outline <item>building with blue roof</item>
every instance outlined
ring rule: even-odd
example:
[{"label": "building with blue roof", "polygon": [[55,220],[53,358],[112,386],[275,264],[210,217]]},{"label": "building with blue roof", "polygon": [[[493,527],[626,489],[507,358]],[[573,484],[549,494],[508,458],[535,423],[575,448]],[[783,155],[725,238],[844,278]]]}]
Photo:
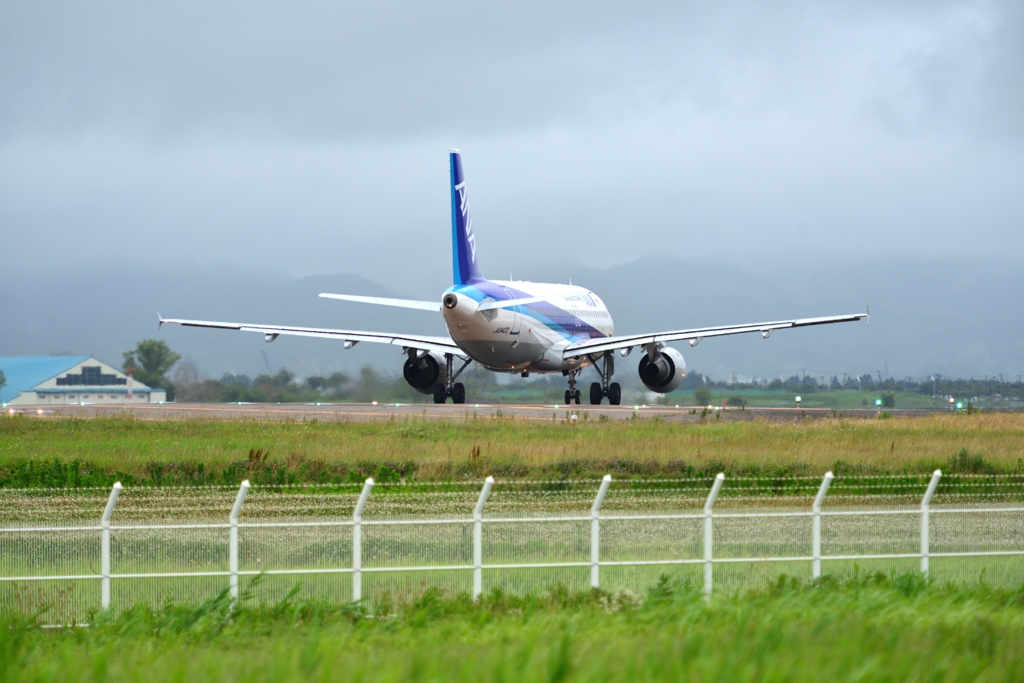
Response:
[{"label": "building with blue roof", "polygon": [[0,368],[6,379],[6,385],[0,389],[0,401],[5,406],[32,406],[86,404],[123,404],[162,403],[166,401],[166,390],[146,386],[117,369],[90,356],[42,356],[38,357],[0,357]]}]

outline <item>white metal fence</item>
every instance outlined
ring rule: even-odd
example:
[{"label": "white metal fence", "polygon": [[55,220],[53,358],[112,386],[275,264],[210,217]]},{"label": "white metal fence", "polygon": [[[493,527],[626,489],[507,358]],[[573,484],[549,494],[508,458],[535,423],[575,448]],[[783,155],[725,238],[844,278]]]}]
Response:
[{"label": "white metal fence", "polygon": [[[193,600],[227,589],[235,600],[246,587],[239,580],[260,577],[254,588],[265,601],[281,595],[288,583],[302,582],[311,596],[335,600],[371,600],[383,593],[414,592],[432,584],[478,597],[487,589],[521,591],[561,582],[576,587],[643,589],[662,573],[701,582],[708,598],[716,588],[750,586],[783,573],[809,578],[876,569],[932,572],[936,561],[959,561],[946,568],[946,577],[1014,584],[1024,582],[1024,508],[1019,477],[959,478],[941,506],[932,503],[943,476],[937,470],[928,480],[861,478],[847,492],[828,498],[835,479],[830,471],[820,482],[784,480],[777,496],[754,495],[737,479],[737,496],[716,508],[727,478],[681,480],[675,489],[655,481],[646,490],[627,480],[607,510],[612,476],[592,484],[577,482],[569,489],[517,489],[515,481],[497,487],[488,476],[469,509],[471,491],[464,487],[455,493],[400,495],[396,487],[377,486],[368,478],[358,493],[320,493],[314,488],[283,492],[265,491],[251,518],[242,519],[251,488],[248,480],[240,484],[225,522],[209,518],[230,501],[225,490],[142,492],[138,495],[162,495],[157,504],[118,511],[123,487],[115,483],[97,523],[44,524],[19,516],[26,507],[57,510],[82,501],[22,490],[0,512],[0,605],[18,609],[52,608],[63,619],[83,618],[92,608],[125,608],[138,601]],[[383,501],[379,516],[366,515],[371,500]],[[389,578],[373,585],[376,596],[363,584],[371,577]],[[199,516],[198,522],[181,523],[180,518]],[[801,496],[815,494],[806,508]],[[126,519],[115,525],[115,513]]]}]

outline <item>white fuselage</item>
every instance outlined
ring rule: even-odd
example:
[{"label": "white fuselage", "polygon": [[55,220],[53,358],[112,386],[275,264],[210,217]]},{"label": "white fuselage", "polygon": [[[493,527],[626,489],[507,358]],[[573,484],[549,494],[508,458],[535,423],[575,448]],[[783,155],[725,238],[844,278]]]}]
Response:
[{"label": "white fuselage", "polygon": [[[492,281],[487,280],[464,285],[457,285],[447,290],[445,300],[451,304],[450,294],[455,296],[455,306],[443,305],[442,311],[450,336],[472,359],[492,370],[515,372],[557,372],[589,365],[586,357],[562,360],[562,350],[574,342],[613,335],[613,321],[603,301],[591,291],[578,286],[528,282]],[[505,301],[538,297],[545,300],[483,311],[477,309],[482,301]]]}]

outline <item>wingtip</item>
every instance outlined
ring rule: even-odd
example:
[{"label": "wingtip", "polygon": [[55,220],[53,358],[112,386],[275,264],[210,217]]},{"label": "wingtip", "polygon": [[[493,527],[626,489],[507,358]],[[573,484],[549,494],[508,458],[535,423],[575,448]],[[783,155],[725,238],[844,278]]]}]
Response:
[{"label": "wingtip", "polygon": [[159,312],[160,311],[157,311],[158,317],[158,331],[160,331],[164,322],[164,320]]},{"label": "wingtip", "polygon": [[866,304],[866,321],[868,326],[870,326],[870,306]]}]

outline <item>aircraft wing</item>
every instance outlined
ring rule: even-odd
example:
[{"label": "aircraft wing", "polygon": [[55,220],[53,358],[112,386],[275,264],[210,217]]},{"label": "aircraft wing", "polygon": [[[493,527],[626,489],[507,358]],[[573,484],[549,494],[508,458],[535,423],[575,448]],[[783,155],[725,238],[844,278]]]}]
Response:
[{"label": "aircraft wing", "polygon": [[748,324],[742,325],[711,327],[637,335],[597,338],[576,342],[568,346],[562,353],[565,359],[599,353],[619,349],[630,349],[635,346],[688,340],[691,346],[696,346],[703,338],[758,332],[767,340],[774,330],[846,322],[853,322],[870,316],[869,311],[864,313]]},{"label": "aircraft wing", "polygon": [[158,315],[159,325],[168,324],[175,324],[184,326],[246,331],[264,333],[266,342],[272,342],[280,335],[289,335],[332,339],[345,342],[346,349],[360,342],[382,343],[445,354],[450,353],[467,359],[466,354],[458,347],[450,337],[441,337],[412,335],[302,327],[294,327],[226,322],[174,319],[164,319]]}]

